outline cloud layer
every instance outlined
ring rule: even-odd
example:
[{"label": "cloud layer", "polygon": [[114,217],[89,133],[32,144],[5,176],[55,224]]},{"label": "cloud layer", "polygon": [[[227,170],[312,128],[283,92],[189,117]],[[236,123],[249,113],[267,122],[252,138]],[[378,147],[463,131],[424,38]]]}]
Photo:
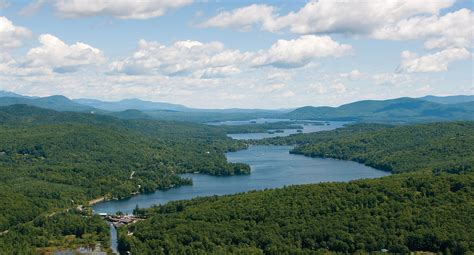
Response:
[{"label": "cloud layer", "polygon": [[318,0],[320,1],[311,1],[299,10],[295,12],[291,12],[285,15],[281,15],[277,14],[277,8],[266,5],[253,5],[236,9],[231,11],[224,11],[204,22],[201,26],[208,27],[248,27],[252,25],[259,25],[264,30],[273,32],[285,29],[287,29],[294,33],[304,34],[317,33],[339,33],[362,34],[369,34],[389,23],[393,23],[409,17],[420,14],[437,14],[441,9],[449,7],[454,3],[454,0],[438,1],[432,1],[428,4],[422,1],[383,0],[377,1],[356,0],[348,1]]},{"label": "cloud layer", "polygon": [[[64,18],[77,18],[95,16],[110,16],[121,19],[147,19],[162,16],[169,10],[179,8],[191,4],[194,0],[141,0],[137,1],[121,0],[51,0],[52,3],[58,15]],[[44,0],[36,0],[23,9],[20,13],[27,15],[34,13],[47,1]]]},{"label": "cloud layer", "polygon": [[328,36],[305,35],[293,40],[279,40],[268,49],[255,52],[242,52],[238,50],[226,49],[222,43],[218,42],[203,43],[198,41],[178,41],[168,47],[157,42],[140,41],[137,49],[133,56],[114,62],[110,65],[111,71],[133,75],[142,74],[158,74],[172,76],[181,75],[190,75],[194,77],[208,77],[225,76],[240,73],[241,69],[268,66],[279,68],[296,68],[304,66],[318,58],[331,57],[341,57],[352,50],[352,46],[334,41]]},{"label": "cloud layer", "polygon": [[[205,20],[196,27],[179,21],[170,28],[160,20],[142,21],[167,14],[171,10],[190,5],[191,0],[163,1],[128,1],[38,0],[25,9],[23,14],[33,13],[47,3],[51,8],[41,10],[41,15],[49,14],[50,10],[60,18],[77,18],[64,22],[77,24],[74,36],[55,29],[54,35],[40,31],[33,37],[31,31],[4,17],[0,17],[0,88],[32,95],[64,94],[71,97],[88,97],[112,100],[133,97],[179,103],[200,107],[290,107],[306,105],[335,105],[355,100],[407,96],[421,96],[427,93],[448,94],[472,94],[472,56],[470,52],[473,46],[473,12],[466,8],[457,8],[453,0],[433,1],[388,0],[384,1],[349,0],[339,1],[328,0],[310,1],[292,12],[284,10],[289,4],[253,4],[232,10],[216,9],[216,15],[205,18],[214,5],[195,4],[189,7],[196,14],[191,21]],[[137,21],[122,21],[110,22],[111,30],[101,26],[104,38],[95,37],[89,42],[79,39],[92,27],[86,27],[93,21],[109,21],[110,17],[120,19],[141,19]],[[113,49],[99,49],[95,46],[108,41],[114,29],[138,29]],[[149,25],[158,24],[164,28],[142,35],[148,40],[141,40],[135,36],[145,22]],[[230,28],[245,32],[256,29],[274,33],[235,33],[231,31],[201,30],[209,27]],[[38,21],[47,29],[50,22],[61,21],[53,17]],[[117,49],[126,49],[138,41],[137,47],[129,53],[116,53]],[[176,19],[187,10],[170,15],[170,20]],[[85,21],[79,18],[92,16],[107,16]],[[118,55],[105,57],[107,50]],[[42,19],[40,15],[23,19]],[[18,9],[7,7],[7,11]],[[453,65],[457,61],[463,64]]]}]

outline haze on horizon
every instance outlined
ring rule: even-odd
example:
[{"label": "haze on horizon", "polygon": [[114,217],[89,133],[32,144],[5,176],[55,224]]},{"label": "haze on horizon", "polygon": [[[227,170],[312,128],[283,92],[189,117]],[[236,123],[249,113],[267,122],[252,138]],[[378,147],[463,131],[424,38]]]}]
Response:
[{"label": "haze on horizon", "polygon": [[[0,89],[30,96],[65,95],[70,98],[88,98],[112,101],[129,98],[174,103],[199,108],[289,108],[307,105],[325,105],[334,106],[365,99],[384,99],[408,96],[474,94],[473,44],[474,40],[474,17],[472,4],[469,0],[421,1],[333,1],[329,0],[288,2],[282,1],[198,1],[188,0],[136,1],[78,0],[22,1],[0,0]],[[351,15],[342,15],[350,10]]]}]

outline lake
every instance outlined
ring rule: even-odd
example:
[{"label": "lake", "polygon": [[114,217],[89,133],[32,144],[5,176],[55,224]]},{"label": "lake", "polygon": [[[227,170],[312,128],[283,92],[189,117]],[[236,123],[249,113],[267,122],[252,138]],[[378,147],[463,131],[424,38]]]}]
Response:
[{"label": "lake", "polygon": [[140,194],[128,199],[115,201],[107,201],[92,206],[96,213],[103,212],[111,214],[118,212],[131,213],[137,204],[141,209],[157,204],[163,204],[169,201],[188,199],[200,196],[206,196],[232,194],[253,190],[260,190],[268,188],[276,188],[289,185],[339,181],[344,182],[357,179],[382,177],[390,173],[371,168],[355,162],[307,157],[300,155],[289,154],[290,146],[250,146],[249,149],[225,154],[229,161],[249,164],[252,171],[250,175],[245,175],[225,177],[221,177],[198,174],[184,174],[183,177],[189,177],[193,179],[193,186],[183,186],[166,190],[161,190],[148,194]]},{"label": "lake", "polygon": [[[214,125],[237,125],[260,124],[268,123],[287,122],[294,122],[295,124],[304,127],[301,129],[302,133],[311,133],[315,132],[331,130],[342,127],[351,122],[343,121],[324,121],[302,120],[297,121],[288,119],[273,119],[261,118],[257,119],[242,121],[226,121],[209,123],[207,124]],[[228,136],[234,139],[241,140],[259,139],[275,137],[280,137],[298,133],[297,129],[281,129],[284,131],[281,133],[254,133],[232,134],[228,134]]]}]

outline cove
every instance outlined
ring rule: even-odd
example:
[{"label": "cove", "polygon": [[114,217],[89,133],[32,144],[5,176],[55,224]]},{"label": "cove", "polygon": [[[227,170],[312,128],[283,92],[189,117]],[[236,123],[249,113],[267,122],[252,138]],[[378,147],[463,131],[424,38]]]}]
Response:
[{"label": "cove", "polygon": [[181,176],[193,179],[193,186],[183,186],[166,190],[161,190],[148,194],[140,194],[127,199],[102,202],[92,206],[96,213],[103,213],[114,214],[118,211],[130,214],[137,205],[141,208],[146,208],[156,204],[163,204],[170,201],[188,199],[203,196],[234,194],[248,191],[282,187],[286,185],[304,184],[326,182],[344,182],[357,179],[382,177],[390,173],[382,171],[354,162],[330,159],[312,158],[288,153],[291,146],[251,146],[246,150],[227,153],[227,159],[231,162],[248,163],[251,168],[251,175],[221,177],[198,174],[185,174]]}]

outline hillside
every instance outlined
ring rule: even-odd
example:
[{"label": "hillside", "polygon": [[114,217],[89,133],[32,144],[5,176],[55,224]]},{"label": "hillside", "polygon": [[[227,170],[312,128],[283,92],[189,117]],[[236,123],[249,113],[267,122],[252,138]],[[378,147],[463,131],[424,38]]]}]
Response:
[{"label": "hillside", "polygon": [[88,112],[93,111],[94,108],[76,103],[67,98],[63,96],[54,96],[34,98],[29,98],[17,96],[18,97],[0,97],[0,106],[6,106],[18,104],[22,104],[49,109],[60,111]]},{"label": "hillside", "polygon": [[[36,229],[37,220],[53,213],[83,205],[87,205],[90,200],[100,197],[113,198],[126,198],[137,192],[149,192],[174,186],[191,184],[190,180],[181,178],[176,174],[197,171],[208,174],[221,175],[248,174],[250,170],[247,165],[228,163],[223,152],[246,147],[243,143],[231,140],[220,129],[199,124],[142,120],[125,120],[87,113],[60,112],[23,105],[0,107],[0,234],[0,245],[15,247],[18,241],[27,250],[35,247],[48,247],[52,244],[42,238],[40,233],[35,239],[36,231],[46,231],[43,235],[50,235],[49,229]],[[58,225],[50,228],[65,228],[56,231],[69,232],[68,226]],[[76,216],[58,215],[59,219]],[[80,242],[84,241],[81,235],[75,235]],[[102,238],[104,233],[97,233],[97,238]],[[53,233],[59,238],[58,232]],[[94,228],[88,230],[93,232]]]},{"label": "hillside", "polygon": [[[342,141],[346,143],[342,148],[349,148],[344,153],[351,159],[369,163],[375,159],[370,154],[376,150],[381,163],[390,158],[394,172],[405,172],[409,169],[414,171],[371,180],[359,180],[346,183],[329,183],[297,186],[218,197],[199,198],[187,201],[177,201],[137,213],[147,215],[148,219],[120,230],[120,250],[149,255],[160,249],[165,253],[184,253],[301,254],[323,254],[328,252],[349,253],[363,253],[387,250],[392,253],[407,253],[411,251],[423,251],[462,254],[474,251],[474,221],[471,216],[474,212],[474,163],[473,122],[430,124],[401,127],[385,127],[378,125],[374,128],[368,123],[357,127],[351,136],[350,128],[343,128],[345,137],[338,139],[334,131],[321,132],[318,136],[326,141],[322,146],[330,151],[338,152]],[[405,140],[408,131],[419,137],[415,140],[409,135]],[[379,145],[382,133],[386,139]],[[399,155],[401,147],[405,154]],[[318,141],[311,146],[320,146]]]},{"label": "hillside", "polygon": [[438,123],[413,126],[404,126],[389,128],[384,128],[368,133],[360,133],[347,136],[338,136],[326,141],[318,140],[318,136],[322,136],[326,134],[316,134],[307,139],[307,143],[295,147],[291,152],[314,157],[325,157],[356,161],[380,169],[396,173],[412,171],[435,169],[444,169],[452,167],[461,167],[465,165],[474,165],[474,147],[470,144],[474,144],[474,122],[456,122],[452,123]]},{"label": "hillside", "polygon": [[156,110],[161,110],[184,111],[189,111],[190,109],[182,105],[168,103],[158,102],[145,101],[138,99],[126,99],[118,101],[113,102],[105,101],[90,99],[74,99],[73,101],[80,104],[89,106],[95,108],[104,110],[117,112],[118,111],[123,111],[131,109],[143,111]]},{"label": "hillside", "polygon": [[202,123],[232,120],[246,120],[260,118],[274,118],[304,120],[346,120],[368,122],[380,122],[403,123],[463,120],[474,120],[474,103],[473,96],[450,96],[446,97],[428,96],[420,98],[401,98],[385,100],[367,100],[354,102],[337,107],[317,107],[307,106],[291,110],[236,109],[194,109],[182,105],[158,102],[145,101],[138,99],[125,99],[120,101],[112,102],[90,99],[79,99],[71,100],[63,96],[37,97],[25,97],[11,92],[1,91],[0,96],[0,106],[5,106],[17,104],[22,104],[60,111],[91,112],[126,119],[151,119],[175,121],[185,121]]},{"label": "hillside", "polygon": [[332,120],[349,120],[371,122],[369,121],[384,122],[411,122],[463,120],[474,120],[474,105],[472,102],[455,104],[443,104],[425,101],[425,100],[409,98],[399,98],[388,100],[372,100],[360,101],[333,108],[329,107],[302,107],[284,115],[282,117],[293,119],[309,119]]},{"label": "hillside", "polygon": [[455,104],[460,103],[473,102],[474,100],[474,95],[467,95],[447,96],[434,96],[428,95],[430,96],[427,96],[419,98],[420,99],[427,101],[438,103],[447,104]]},{"label": "hillside", "polygon": [[24,96],[13,92],[8,91],[0,90],[0,97],[25,97],[25,98],[28,96]]}]

